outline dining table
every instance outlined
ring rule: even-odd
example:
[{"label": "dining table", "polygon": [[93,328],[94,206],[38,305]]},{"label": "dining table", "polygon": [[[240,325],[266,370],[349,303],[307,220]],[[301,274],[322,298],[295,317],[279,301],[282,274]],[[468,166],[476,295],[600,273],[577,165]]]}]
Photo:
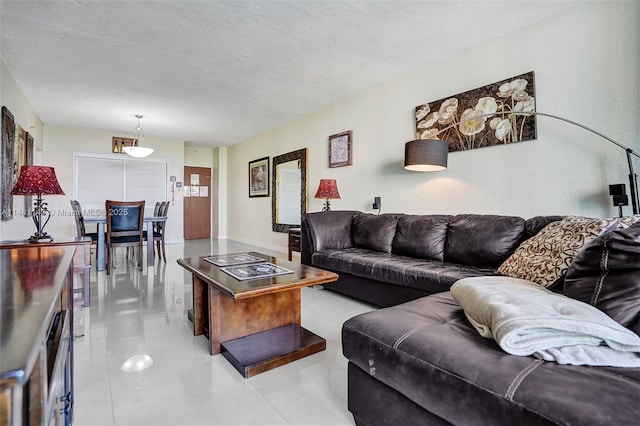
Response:
[{"label": "dining table", "polygon": [[[96,259],[97,263],[96,267],[97,271],[102,271],[106,270],[106,239],[105,237],[106,217],[96,216],[89,217],[85,217],[84,220],[85,224],[97,223],[97,231],[98,237],[96,249]],[[146,227],[147,237],[147,266],[154,266],[153,228],[153,224],[159,222],[166,222],[167,218],[166,216],[145,216],[143,220]]]}]

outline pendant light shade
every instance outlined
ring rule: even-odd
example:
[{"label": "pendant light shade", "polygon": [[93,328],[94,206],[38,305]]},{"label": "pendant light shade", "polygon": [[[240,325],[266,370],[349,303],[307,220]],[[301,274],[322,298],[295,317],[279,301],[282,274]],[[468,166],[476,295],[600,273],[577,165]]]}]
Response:
[{"label": "pendant light shade", "polygon": [[146,157],[150,155],[154,150],[150,148],[141,146],[144,134],[140,125],[140,119],[144,117],[141,115],[134,116],[138,119],[138,123],[135,129],[135,139],[137,142],[138,146],[132,146],[124,147],[123,150],[125,153],[133,157],[140,158]]}]

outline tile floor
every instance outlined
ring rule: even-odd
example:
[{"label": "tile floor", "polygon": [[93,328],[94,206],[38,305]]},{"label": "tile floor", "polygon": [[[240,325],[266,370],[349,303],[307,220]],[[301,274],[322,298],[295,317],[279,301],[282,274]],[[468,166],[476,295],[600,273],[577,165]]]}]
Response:
[{"label": "tile floor", "polygon": [[[75,389],[74,422],[80,426],[123,425],[354,425],[353,419],[346,407],[346,359],[342,356],[340,335],[342,323],[350,317],[375,308],[318,287],[302,289],[302,325],[327,339],[327,350],[245,380],[222,355],[210,356],[203,336],[194,337],[185,313],[192,305],[190,275],[175,262],[178,258],[249,251],[253,250],[285,258],[283,254],[229,241],[194,240],[182,245],[167,245],[168,262],[141,271],[125,260],[123,248],[116,253],[116,268],[110,276],[91,270],[91,307],[75,309],[75,334],[82,335],[75,340]],[[138,354],[148,354],[154,362],[150,367],[138,372],[122,372],[121,367],[128,358]]]}]

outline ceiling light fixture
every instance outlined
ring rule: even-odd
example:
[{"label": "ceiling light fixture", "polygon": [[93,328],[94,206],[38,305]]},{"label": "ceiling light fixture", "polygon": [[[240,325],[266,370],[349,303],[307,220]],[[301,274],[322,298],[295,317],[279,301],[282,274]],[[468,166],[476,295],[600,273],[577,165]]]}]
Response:
[{"label": "ceiling light fixture", "polygon": [[140,125],[140,119],[144,117],[141,115],[135,115],[138,121],[138,123],[135,129],[135,138],[137,146],[128,146],[123,148],[124,152],[132,157],[141,158],[149,156],[154,150],[150,148],[141,146],[144,134]]}]

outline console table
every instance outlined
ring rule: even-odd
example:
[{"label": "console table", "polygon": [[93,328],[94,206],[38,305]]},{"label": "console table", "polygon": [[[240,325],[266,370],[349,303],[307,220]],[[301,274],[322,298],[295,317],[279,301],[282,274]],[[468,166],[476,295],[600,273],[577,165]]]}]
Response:
[{"label": "console table", "polygon": [[4,241],[0,241],[0,249],[32,247],[67,246],[75,246],[76,250],[73,262],[73,270],[74,274],[78,274],[80,281],[79,286],[73,285],[73,300],[74,304],[79,304],[85,307],[89,307],[90,301],[90,277],[91,255],[91,237],[74,237],[70,238],[57,238],[51,242],[31,243],[26,240]]},{"label": "console table", "polygon": [[72,275],[72,262],[76,247],[64,246],[34,246],[27,247],[0,249],[0,373],[0,425],[70,425],[72,421],[73,387],[73,313],[71,285]]}]

